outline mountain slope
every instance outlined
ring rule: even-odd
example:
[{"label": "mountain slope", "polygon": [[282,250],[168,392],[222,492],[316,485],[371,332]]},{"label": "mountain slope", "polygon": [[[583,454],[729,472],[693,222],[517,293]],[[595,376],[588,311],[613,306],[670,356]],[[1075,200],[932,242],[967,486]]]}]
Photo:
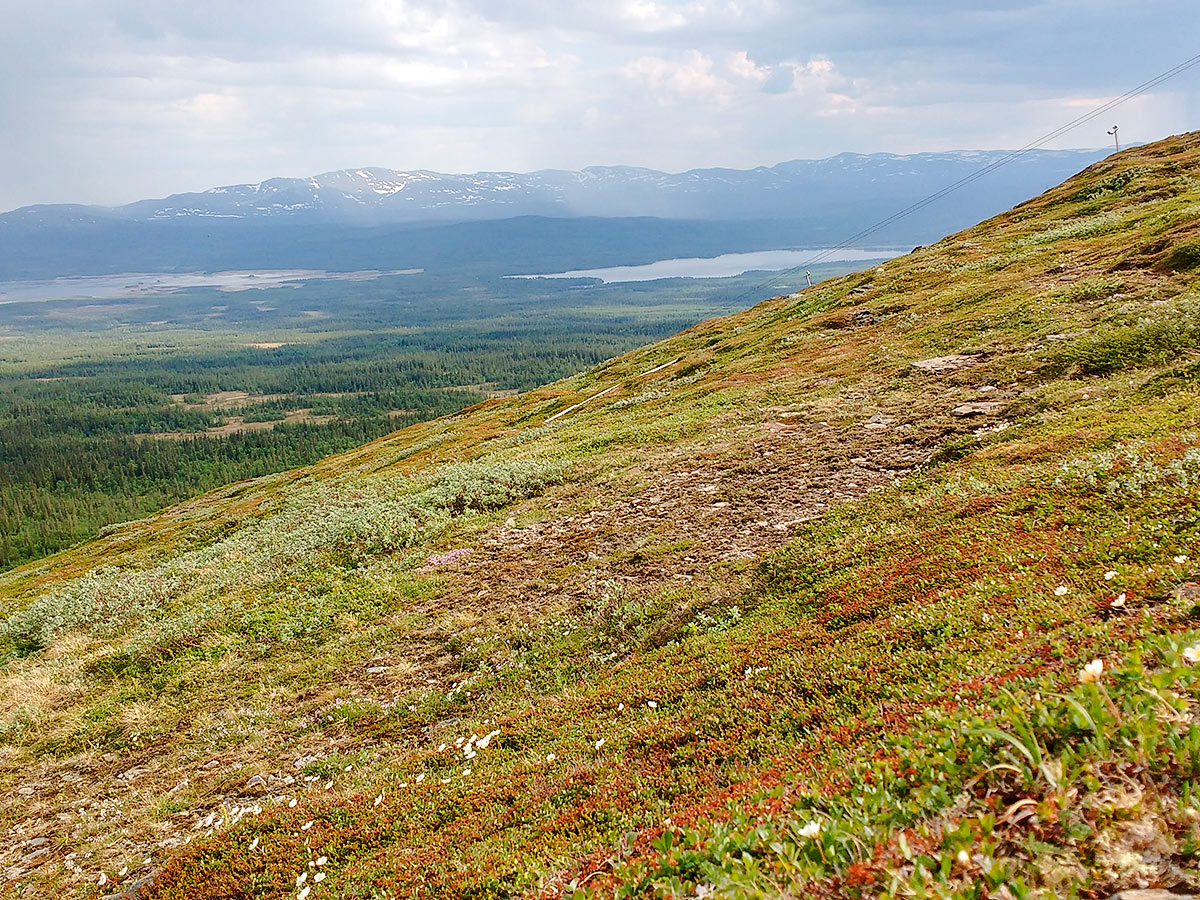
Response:
[{"label": "mountain slope", "polygon": [[1194,557],[1200,558],[1198,401],[1200,133],[1113,156],[1015,210],[882,266],[715,320],[565,381],[407,430],[311,468],[229,487],[0,578],[5,615],[0,697],[1,872],[11,893],[92,895],[138,883],[139,897],[496,897],[579,893],[674,896],[1095,896],[1138,885],[1196,887],[1197,804],[1187,784],[1200,773]]}]

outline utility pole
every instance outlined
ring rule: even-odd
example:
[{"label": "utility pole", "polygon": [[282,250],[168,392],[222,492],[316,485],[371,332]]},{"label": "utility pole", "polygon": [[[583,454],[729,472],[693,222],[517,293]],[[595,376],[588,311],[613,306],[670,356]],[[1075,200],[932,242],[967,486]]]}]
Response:
[{"label": "utility pole", "polygon": [[1119,130],[1118,125],[1114,124],[1111,130],[1107,131],[1106,133],[1114,137],[1114,142],[1116,151],[1119,152],[1120,148],[1119,144],[1118,131]]},{"label": "utility pole", "polygon": [[806,274],[807,284],[810,289],[813,285],[811,277],[811,272],[806,270],[805,276]]}]

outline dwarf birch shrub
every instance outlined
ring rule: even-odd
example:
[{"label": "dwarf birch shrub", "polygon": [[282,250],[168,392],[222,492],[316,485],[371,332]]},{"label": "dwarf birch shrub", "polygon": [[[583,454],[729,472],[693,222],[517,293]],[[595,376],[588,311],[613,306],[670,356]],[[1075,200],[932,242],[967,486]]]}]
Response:
[{"label": "dwarf birch shrub", "polygon": [[[154,615],[158,622],[134,638],[136,656],[166,655],[196,642],[196,636],[221,624],[228,592],[247,585],[266,586],[283,574],[295,577],[320,565],[323,554],[338,554],[352,563],[413,547],[436,537],[457,516],[494,509],[536,495],[548,485],[561,482],[568,466],[558,461],[520,460],[453,464],[442,469],[429,481],[406,480],[370,481],[351,486],[313,488],[293,494],[271,517],[248,520],[222,538],[140,572],[102,567],[34,599],[29,606],[0,623],[0,635],[19,653],[34,652],[70,630],[105,636]],[[305,606],[310,620],[296,625],[297,632],[328,624],[311,605]],[[278,590],[268,587],[264,602],[276,603]]]},{"label": "dwarf birch shrub", "polygon": [[1070,220],[1061,225],[1021,238],[1014,242],[1014,246],[1020,248],[1042,245],[1069,238],[1082,238],[1114,232],[1122,226],[1122,218],[1114,213],[1106,213],[1095,216]]},{"label": "dwarf birch shrub", "polygon": [[35,648],[44,647],[59,635],[71,631],[86,631],[98,634],[109,633],[127,623],[144,618],[160,609],[181,585],[181,580],[162,571],[129,572],[105,565],[65,585],[38,597],[27,607],[11,615],[0,629],[0,633],[17,644]]},{"label": "dwarf birch shrub", "polygon": [[1187,494],[1200,490],[1200,449],[1190,448],[1179,457],[1163,461],[1149,456],[1142,447],[1130,444],[1110,451],[1104,451],[1064,463],[1054,483],[1057,488],[1071,491],[1102,490],[1111,495],[1133,498],[1140,498],[1152,491],[1169,487]]},{"label": "dwarf birch shrub", "polygon": [[427,505],[444,508],[456,515],[471,510],[481,511],[501,508],[513,502],[534,496],[549,485],[562,482],[566,467],[561,462],[537,460],[519,460],[511,462],[488,463],[480,462],[457,464],[446,468],[432,487],[422,498]]}]

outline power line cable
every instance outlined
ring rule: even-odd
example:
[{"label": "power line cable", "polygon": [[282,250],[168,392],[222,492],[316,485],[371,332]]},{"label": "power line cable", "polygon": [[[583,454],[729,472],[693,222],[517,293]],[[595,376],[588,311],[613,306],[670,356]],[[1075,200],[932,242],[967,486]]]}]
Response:
[{"label": "power line cable", "polygon": [[1171,78],[1200,63],[1199,53],[1109,101],[1097,107],[1018,149],[1010,152],[1001,158],[852,235],[836,245],[822,250],[798,266],[779,272],[759,284],[747,289],[732,300],[730,305],[736,305],[753,295],[785,278],[795,275],[835,253],[949,195],[989,173],[1009,164],[1021,156],[1053,140],[1115,108]]}]

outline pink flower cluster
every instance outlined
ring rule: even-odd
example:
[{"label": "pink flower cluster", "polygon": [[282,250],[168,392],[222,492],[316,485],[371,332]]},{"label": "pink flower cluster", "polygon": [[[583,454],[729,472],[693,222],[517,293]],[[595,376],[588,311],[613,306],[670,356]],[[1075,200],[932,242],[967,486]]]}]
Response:
[{"label": "pink flower cluster", "polygon": [[424,562],[424,568],[435,568],[452,563],[471,553],[470,548],[458,548],[442,554],[438,554],[430,555]]}]

